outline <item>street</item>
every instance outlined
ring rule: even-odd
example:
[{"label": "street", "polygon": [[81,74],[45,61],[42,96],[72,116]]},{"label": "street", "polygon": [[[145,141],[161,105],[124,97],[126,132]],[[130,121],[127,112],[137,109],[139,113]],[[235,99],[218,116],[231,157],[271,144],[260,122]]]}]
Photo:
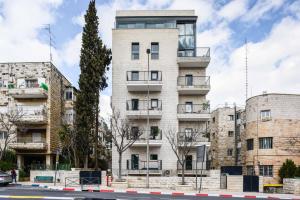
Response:
[{"label": "street", "polygon": [[[111,193],[89,192],[82,192],[60,191],[56,191],[47,189],[33,188],[20,186],[18,187],[0,187],[0,199],[63,199],[92,199],[112,199],[110,200],[116,199],[120,200],[131,199],[157,200],[178,199],[185,200],[183,199],[191,200],[200,199],[211,200],[220,199],[223,197],[207,197],[185,196],[180,196],[162,195],[140,194],[116,193]],[[228,200],[232,199],[236,200],[244,198],[227,198]]]}]

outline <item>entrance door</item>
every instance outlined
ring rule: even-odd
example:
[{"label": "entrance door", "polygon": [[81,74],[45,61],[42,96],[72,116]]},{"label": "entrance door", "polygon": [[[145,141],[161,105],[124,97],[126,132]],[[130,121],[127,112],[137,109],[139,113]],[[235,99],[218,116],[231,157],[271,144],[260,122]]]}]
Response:
[{"label": "entrance door", "polygon": [[139,155],[137,154],[132,154],[131,157],[132,166],[132,170],[138,170],[139,168]]},{"label": "entrance door", "polygon": [[192,170],[193,166],[192,168],[192,155],[188,155],[186,156],[186,160],[185,169],[188,170]]},{"label": "entrance door", "polygon": [[248,175],[244,175],[243,178],[243,191],[246,192],[259,192],[259,177],[257,176]]},{"label": "entrance door", "polygon": [[42,138],[41,133],[35,132],[33,133],[32,134],[32,142],[34,143],[38,143],[42,141]]}]

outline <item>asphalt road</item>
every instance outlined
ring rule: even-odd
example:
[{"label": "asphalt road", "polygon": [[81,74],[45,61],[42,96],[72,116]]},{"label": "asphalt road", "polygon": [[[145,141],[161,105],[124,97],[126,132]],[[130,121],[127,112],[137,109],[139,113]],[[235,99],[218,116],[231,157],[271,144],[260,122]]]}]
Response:
[{"label": "asphalt road", "polygon": [[[139,194],[115,193],[111,193],[89,192],[78,192],[62,191],[58,191],[36,188],[12,187],[0,187],[0,200],[5,199],[63,199],[75,199],[98,200],[104,199],[115,200],[113,199],[120,200],[130,200],[128,199],[137,200],[166,200],[170,199],[185,200],[197,200],[201,199],[206,200],[219,200],[223,198],[219,197],[207,197],[185,196],[181,196],[161,195]],[[238,200],[244,198],[226,198],[226,200]]]}]

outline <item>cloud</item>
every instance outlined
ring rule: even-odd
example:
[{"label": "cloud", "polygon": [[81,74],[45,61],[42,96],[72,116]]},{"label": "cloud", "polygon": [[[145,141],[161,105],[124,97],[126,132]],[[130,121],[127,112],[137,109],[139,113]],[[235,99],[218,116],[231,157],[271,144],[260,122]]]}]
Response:
[{"label": "cloud", "polygon": [[235,20],[237,18],[245,14],[247,10],[248,2],[248,0],[234,0],[232,1],[224,6],[225,7],[222,7],[219,13],[220,16],[229,21]]}]

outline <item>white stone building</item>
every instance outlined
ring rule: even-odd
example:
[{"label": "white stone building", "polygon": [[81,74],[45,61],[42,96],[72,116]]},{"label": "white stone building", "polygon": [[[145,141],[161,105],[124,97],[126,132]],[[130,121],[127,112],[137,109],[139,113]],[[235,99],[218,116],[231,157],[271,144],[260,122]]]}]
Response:
[{"label": "white stone building", "polygon": [[[192,131],[197,131],[205,134],[207,130],[207,124],[210,118],[210,108],[209,103],[205,98],[210,89],[210,80],[206,73],[206,68],[210,61],[210,47],[196,47],[202,41],[196,41],[196,24],[197,18],[193,10],[130,10],[116,12],[115,27],[112,31],[112,50],[113,54],[112,67],[112,107],[120,113],[122,118],[130,120],[132,131],[139,129],[145,130],[147,122],[147,109],[149,109],[150,127],[151,125],[150,140],[150,175],[159,175],[170,174],[177,175],[180,171],[177,166],[177,160],[164,134],[169,130],[174,129],[178,139],[185,138]],[[143,134],[123,155],[122,165],[124,174],[134,175],[146,174],[146,134]],[[194,147],[186,161],[186,173],[194,173],[196,156]],[[117,174],[118,164],[118,154],[114,146],[112,152],[112,167],[113,173]],[[208,139],[202,136],[197,139],[197,145],[209,144]],[[149,82],[147,85],[148,73],[148,60],[147,49],[151,50],[149,57]],[[147,95],[148,85],[149,83],[150,99],[147,107]]]}]

